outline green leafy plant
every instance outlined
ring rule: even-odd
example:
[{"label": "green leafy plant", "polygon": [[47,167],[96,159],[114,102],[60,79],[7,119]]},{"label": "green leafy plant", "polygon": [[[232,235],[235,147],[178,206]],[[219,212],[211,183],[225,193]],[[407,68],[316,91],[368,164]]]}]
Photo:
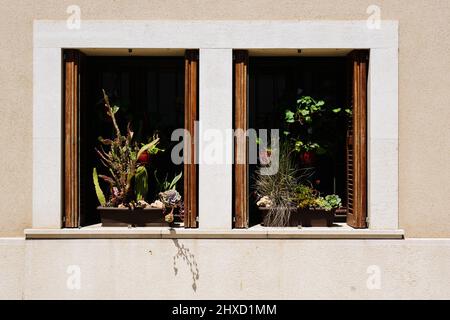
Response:
[{"label": "green leafy plant", "polygon": [[102,206],[118,207],[119,205],[133,208],[135,205],[135,196],[133,190],[133,180],[138,172],[139,177],[137,182],[139,186],[139,193],[138,198],[143,198],[146,193],[146,188],[142,180],[145,174],[144,169],[139,169],[145,166],[145,163],[141,163],[139,160],[143,154],[147,152],[151,154],[160,151],[156,148],[159,142],[159,137],[153,137],[150,142],[140,147],[138,143],[133,138],[134,134],[128,122],[126,135],[122,135],[121,131],[117,123],[115,115],[119,110],[118,106],[111,106],[109,98],[103,89],[103,96],[107,115],[111,118],[114,130],[114,138],[110,139],[105,139],[99,136],[99,140],[103,145],[95,149],[100,161],[108,171],[110,175],[98,175],[97,180],[96,170],[94,167],[94,183],[98,197],[101,190],[98,180],[100,178],[109,185],[109,193],[104,202],[100,195],[99,201]]},{"label": "green leafy plant", "polygon": [[313,151],[317,151],[319,154],[323,152],[323,148],[317,143],[313,142],[304,142],[298,139],[296,139],[294,143],[294,150],[298,152],[307,151],[305,152]]},{"label": "green leafy plant", "polygon": [[309,96],[301,96],[297,101],[296,109],[293,111],[289,110],[289,109],[285,111],[285,122],[290,123],[298,122],[302,125],[312,123],[314,116],[323,112],[323,107],[326,103],[322,100],[316,100]]},{"label": "green leafy plant", "polygon": [[284,131],[284,135],[290,138],[290,140],[293,144],[294,151],[303,152],[315,151],[318,153],[323,153],[323,147],[314,139],[313,132],[313,123],[315,119],[322,115],[324,111],[325,103],[323,100],[317,100],[309,96],[301,96],[296,102],[295,110],[289,109],[285,110],[285,121],[287,125],[287,129]]},{"label": "green leafy plant", "polygon": [[336,108],[332,109],[332,112],[336,114],[344,113],[346,115],[350,117],[352,116],[352,110],[348,108]]},{"label": "green leafy plant", "polygon": [[351,116],[351,109],[337,108],[332,109],[322,100],[316,99],[310,96],[301,96],[296,102],[295,107],[286,109],[284,115],[284,119],[286,126],[284,134],[291,142],[295,151],[300,153],[303,152],[314,152],[317,154],[325,154],[332,143],[326,136],[328,133],[324,135],[325,129],[332,130],[334,123],[338,119],[338,115],[344,113]]}]

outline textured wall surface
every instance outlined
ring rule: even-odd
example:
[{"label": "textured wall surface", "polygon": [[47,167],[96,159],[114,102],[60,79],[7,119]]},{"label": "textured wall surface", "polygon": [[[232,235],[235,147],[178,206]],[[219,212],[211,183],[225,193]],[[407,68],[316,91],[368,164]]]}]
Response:
[{"label": "textured wall surface", "polygon": [[322,240],[155,240],[122,240],[0,240],[0,298],[51,299],[92,299],[177,299],[304,299],[329,299],[333,298],[354,299],[396,298],[401,299],[421,298],[438,299],[450,298],[450,240]]},{"label": "textured wall surface", "polygon": [[[323,0],[319,1],[289,0],[272,1],[268,0],[215,0],[193,1],[179,0],[169,1],[102,0],[93,2],[85,0],[69,1],[43,0],[39,1],[26,0],[0,0],[0,106],[1,110],[0,123],[0,151],[0,236],[21,235],[24,228],[31,226],[32,153],[32,28],[34,19],[67,19],[66,7],[74,3],[81,6],[81,19],[198,19],[202,20],[233,19],[253,20],[258,19],[299,19],[304,20],[327,19],[367,19],[366,10],[373,0]],[[450,0],[434,0],[425,2],[420,0],[380,0],[375,3],[381,7],[381,18],[399,20],[400,51],[399,56],[399,151],[400,163],[399,172],[400,226],[405,229],[408,237],[450,237],[450,224],[448,202],[450,191],[450,121],[450,90],[450,60],[447,55],[450,50]]]}]

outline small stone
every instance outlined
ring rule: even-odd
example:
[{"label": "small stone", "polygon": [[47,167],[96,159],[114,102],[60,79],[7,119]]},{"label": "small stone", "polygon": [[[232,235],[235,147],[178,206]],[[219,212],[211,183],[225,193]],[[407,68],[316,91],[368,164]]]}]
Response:
[{"label": "small stone", "polygon": [[123,208],[121,209],[127,208],[124,204],[120,204],[119,203],[118,208]]},{"label": "small stone", "polygon": [[272,206],[272,202],[268,196],[264,196],[256,203],[258,207],[270,207]]},{"label": "small stone", "polygon": [[152,205],[148,204],[145,200],[138,200],[138,202],[139,206],[143,208],[147,208],[151,206]]},{"label": "small stone", "polygon": [[152,203],[150,205],[151,208],[158,208],[162,209],[164,206],[164,204],[159,200],[157,200]]}]

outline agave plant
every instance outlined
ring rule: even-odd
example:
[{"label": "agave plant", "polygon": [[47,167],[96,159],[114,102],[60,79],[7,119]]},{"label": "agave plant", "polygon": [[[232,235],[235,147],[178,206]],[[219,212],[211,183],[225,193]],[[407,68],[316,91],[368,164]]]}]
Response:
[{"label": "agave plant", "polygon": [[157,171],[156,169],[154,172],[154,175],[157,185],[159,191],[162,192],[169,190],[175,190],[178,182],[181,178],[182,176],[182,172],[181,172],[172,179],[172,181],[169,181],[168,179],[168,175],[167,173],[163,181],[158,178]]},{"label": "agave plant", "polygon": [[[148,177],[145,165],[148,161],[142,162],[138,159],[146,158],[142,154],[156,154],[160,149],[156,148],[159,142],[159,138],[154,136],[149,143],[141,145],[133,139],[134,134],[128,122],[126,135],[122,135],[121,131],[117,123],[115,115],[119,109],[117,105],[111,106],[108,95],[102,90],[107,115],[111,118],[115,134],[114,138],[110,139],[98,138],[102,145],[95,149],[101,162],[108,171],[110,175],[102,174],[97,174],[97,168],[93,169],[93,177],[96,193],[99,201],[102,206],[116,207],[120,206],[131,207],[139,206],[139,202],[134,201],[144,200],[148,187],[147,183]],[[109,190],[108,197],[105,196],[99,184],[98,177],[109,185]]]}]

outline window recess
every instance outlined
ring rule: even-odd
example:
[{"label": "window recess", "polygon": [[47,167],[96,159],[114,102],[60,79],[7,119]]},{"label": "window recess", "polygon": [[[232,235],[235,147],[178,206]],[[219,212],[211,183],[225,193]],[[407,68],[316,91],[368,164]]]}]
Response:
[{"label": "window recess", "polygon": [[[63,125],[63,131],[65,136],[63,152],[64,163],[63,174],[64,179],[62,220],[64,228],[75,228],[99,223],[99,218],[95,209],[98,204],[92,180],[92,167],[99,167],[94,152],[98,136],[110,136],[111,129],[105,119],[101,119],[103,104],[101,97],[101,89],[105,89],[112,99],[121,104],[121,117],[131,122],[136,135],[149,135],[156,131],[166,143],[162,148],[166,150],[161,157],[155,160],[158,164],[158,173],[161,180],[167,173],[169,181],[182,170],[184,178],[178,183],[177,188],[183,197],[184,207],[184,227],[196,229],[198,212],[197,180],[198,172],[194,159],[196,151],[196,139],[193,125],[198,118],[198,49],[183,50],[185,56],[92,56],[76,49],[63,50]],[[170,138],[173,129],[184,128],[190,132],[191,139],[185,139],[185,147],[191,147],[192,153],[184,155],[192,158],[190,162],[176,166],[170,160],[171,147]],[[153,167],[148,179],[153,179],[149,184],[149,192],[156,193]]]},{"label": "window recess", "polygon": [[[336,212],[335,222],[345,223],[354,228],[367,228],[367,83],[369,50],[357,50],[342,52],[335,56],[306,56],[290,54],[286,56],[265,56],[263,51],[234,50],[233,59],[234,103],[234,129],[280,129],[280,136],[283,130],[284,108],[294,105],[296,100],[303,96],[310,96],[318,100],[324,100],[326,105],[350,109],[352,114],[340,122],[337,131],[326,132],[336,145],[332,151],[325,155],[316,154],[314,159],[315,173],[311,180],[315,188],[324,195],[334,193],[342,199],[342,205]],[[262,222],[255,204],[254,176],[257,165],[248,163],[250,141],[248,136],[245,140],[235,138],[234,147],[235,162],[233,168],[234,228],[246,228],[254,226]],[[246,166],[236,161],[239,156],[248,160]],[[297,155],[298,161],[303,163],[309,160]]]}]

